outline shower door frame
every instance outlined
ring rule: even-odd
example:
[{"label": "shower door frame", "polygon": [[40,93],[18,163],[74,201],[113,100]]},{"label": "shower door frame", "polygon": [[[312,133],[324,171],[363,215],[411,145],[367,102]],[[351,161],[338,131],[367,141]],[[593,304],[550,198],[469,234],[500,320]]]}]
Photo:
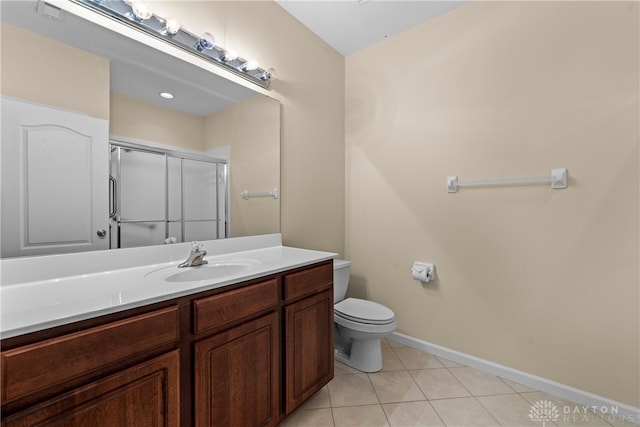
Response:
[{"label": "shower door frame", "polygon": [[[179,222],[181,225],[181,242],[185,242],[185,223],[211,221],[216,221],[216,239],[226,238],[230,237],[230,192],[229,161],[224,159],[152,146],[127,141],[114,137],[110,137],[109,145],[109,247],[113,249],[122,247],[121,230],[121,224],[127,224],[157,222],[163,222],[165,227],[165,239],[169,237],[169,224]],[[122,149],[164,156],[164,179],[165,206],[164,219],[138,220],[121,219],[121,157]],[[216,215],[215,219],[191,220],[185,220],[184,181],[184,160],[199,161],[215,165],[216,175],[215,189],[216,209]],[[172,221],[169,217],[169,158],[180,158],[180,175],[181,181],[180,189],[181,219]],[[220,202],[224,203],[224,218],[220,218]],[[114,169],[112,152],[117,150],[115,170]],[[220,221],[224,221],[224,235],[221,236]],[[115,246],[113,245],[114,239],[112,235],[114,225],[116,229]],[[221,192],[220,181],[224,181]]]}]

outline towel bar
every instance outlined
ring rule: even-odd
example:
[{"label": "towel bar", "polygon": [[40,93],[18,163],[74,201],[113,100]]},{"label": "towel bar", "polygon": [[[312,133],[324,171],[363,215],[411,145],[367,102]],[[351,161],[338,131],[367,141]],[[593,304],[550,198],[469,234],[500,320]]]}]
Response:
[{"label": "towel bar", "polygon": [[459,187],[469,187],[493,185],[525,184],[534,183],[551,183],[551,189],[562,189],[567,188],[567,168],[558,168],[556,169],[552,169],[549,176],[516,177],[512,178],[502,178],[467,181],[458,181],[458,176],[451,176],[447,177],[447,191],[450,193],[456,193]]}]

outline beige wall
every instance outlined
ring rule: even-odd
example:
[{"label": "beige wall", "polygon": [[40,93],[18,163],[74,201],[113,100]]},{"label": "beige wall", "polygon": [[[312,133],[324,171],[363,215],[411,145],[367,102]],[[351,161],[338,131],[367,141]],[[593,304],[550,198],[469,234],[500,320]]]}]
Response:
[{"label": "beige wall", "polygon": [[275,233],[280,232],[280,199],[266,198],[257,198],[243,199],[239,194],[246,190],[253,192],[265,192],[280,187],[280,104],[275,100],[262,95],[257,95],[209,116],[205,120],[205,151],[226,145],[230,146],[231,237]]},{"label": "beige wall", "polygon": [[0,81],[0,90],[2,95],[28,100],[37,103],[88,114],[99,119],[109,119],[109,61],[103,58],[15,27],[9,24],[2,23],[0,27],[0,58],[2,66]]},{"label": "beige wall", "polygon": [[[384,303],[396,312],[399,332],[638,407],[640,403],[639,205],[639,43],[638,2],[480,2],[469,4],[347,58],[346,65],[347,219],[346,253],[353,262],[352,295],[365,296]],[[569,189],[555,191],[544,185],[460,189],[455,195],[445,192],[446,176],[457,175],[462,180],[547,174],[554,167],[568,167]],[[411,280],[410,269],[414,260],[436,262],[438,280],[427,285]]]},{"label": "beige wall", "polygon": [[281,230],[285,244],[313,249],[343,252],[344,238],[344,58],[302,25],[273,1],[248,1],[168,2],[156,1],[153,8],[161,15],[179,17],[184,26],[194,32],[210,31],[222,47],[235,49],[244,56],[257,59],[262,66],[275,68],[277,75],[271,86],[270,95],[281,102]]},{"label": "beige wall", "polygon": [[111,92],[111,108],[110,131],[111,135],[123,136],[131,138],[179,147],[197,151],[204,151],[205,118],[162,107],[121,94]]}]

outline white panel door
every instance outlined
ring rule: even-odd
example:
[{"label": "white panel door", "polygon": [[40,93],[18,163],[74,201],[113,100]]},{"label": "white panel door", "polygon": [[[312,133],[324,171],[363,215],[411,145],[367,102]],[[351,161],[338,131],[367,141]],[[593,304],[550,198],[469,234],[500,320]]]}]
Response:
[{"label": "white panel door", "polygon": [[108,249],[108,121],[76,113],[3,97],[2,102],[1,161],[2,221],[2,257],[37,255]]}]

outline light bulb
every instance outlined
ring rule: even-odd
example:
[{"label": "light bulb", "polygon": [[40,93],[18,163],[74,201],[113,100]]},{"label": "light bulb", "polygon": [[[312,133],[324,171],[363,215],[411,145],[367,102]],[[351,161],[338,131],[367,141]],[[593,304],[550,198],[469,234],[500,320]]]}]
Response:
[{"label": "light bulb", "polygon": [[270,69],[266,70],[259,75],[258,77],[259,79],[264,81],[268,81],[275,77],[276,73],[274,68],[268,68]]},{"label": "light bulb", "polygon": [[215,39],[213,35],[207,32],[205,32],[201,34],[200,38],[194,47],[199,51],[201,52],[204,50],[208,50],[212,49],[215,45]]},{"label": "light bulb", "polygon": [[176,19],[170,18],[166,20],[165,26],[165,30],[168,35],[173,35],[177,34],[180,29],[180,24]]},{"label": "light bulb", "polygon": [[256,60],[247,60],[241,67],[241,69],[244,71],[252,71],[258,68],[258,64]]},{"label": "light bulb", "polygon": [[129,17],[135,21],[140,22],[147,19],[151,18],[152,14],[151,8],[149,4],[146,0],[132,0],[131,3],[132,12],[130,13]]},{"label": "light bulb", "polygon": [[238,55],[236,51],[232,49],[228,50],[226,50],[222,59],[226,62],[230,62],[236,59],[237,59]]}]

